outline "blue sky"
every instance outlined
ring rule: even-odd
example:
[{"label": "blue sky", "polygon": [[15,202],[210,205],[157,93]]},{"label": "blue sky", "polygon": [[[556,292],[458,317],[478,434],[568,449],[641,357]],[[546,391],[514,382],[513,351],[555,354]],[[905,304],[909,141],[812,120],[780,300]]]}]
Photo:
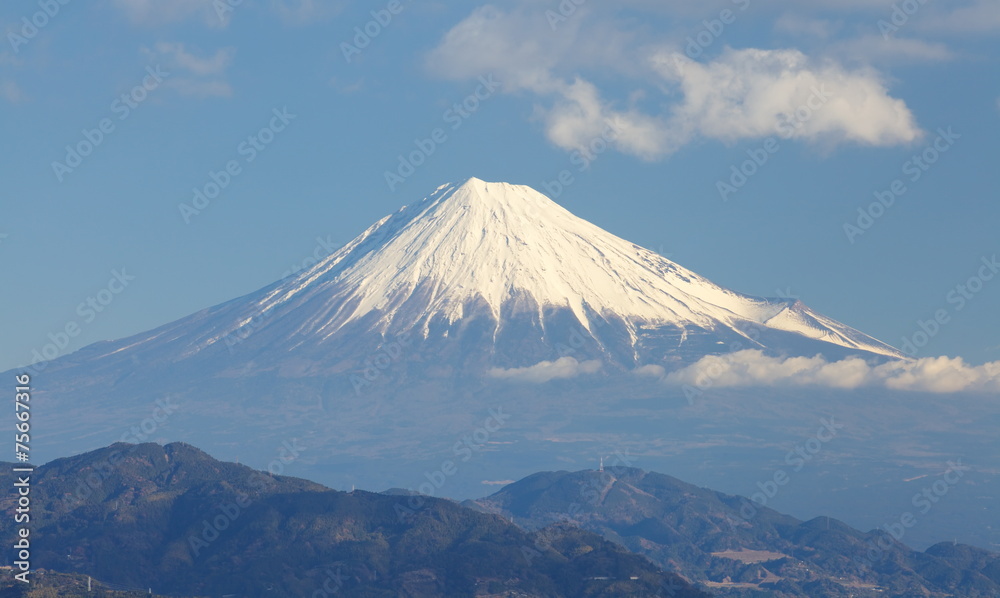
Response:
[{"label": "blue sky", "polygon": [[1000,112],[1000,13],[994,1],[921,2],[742,0],[698,3],[644,0],[614,2],[521,0],[494,4],[283,0],[102,0],[5,1],[0,8],[4,37],[0,50],[0,262],[5,282],[0,370],[31,362],[33,351],[65,339],[60,355],[99,340],[128,336],[257,289],[345,243],[377,219],[430,193],[440,184],[472,177],[531,185],[593,223],[662,254],[726,287],[759,296],[788,295],[897,347],[914,338],[918,356],[957,355],[974,364],[1000,360],[1000,276],[993,276],[1000,218],[995,179]]}]

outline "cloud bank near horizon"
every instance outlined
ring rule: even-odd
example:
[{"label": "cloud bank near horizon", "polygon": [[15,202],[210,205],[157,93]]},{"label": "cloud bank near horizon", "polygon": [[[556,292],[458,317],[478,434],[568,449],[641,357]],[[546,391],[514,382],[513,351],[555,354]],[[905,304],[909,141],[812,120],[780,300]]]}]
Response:
[{"label": "cloud bank near horizon", "polygon": [[762,351],[754,349],[714,356],[707,356],[684,368],[669,373],[659,366],[647,365],[635,370],[635,374],[654,377],[671,386],[694,387],[698,389],[740,387],[795,387],[814,386],[842,389],[855,389],[867,387],[881,387],[894,390],[939,393],[970,392],[1000,392],[1000,361],[987,363],[979,366],[968,365],[962,358],[938,357],[891,361],[883,364],[872,364],[858,357],[831,362],[820,356],[783,358],[767,356]]}]

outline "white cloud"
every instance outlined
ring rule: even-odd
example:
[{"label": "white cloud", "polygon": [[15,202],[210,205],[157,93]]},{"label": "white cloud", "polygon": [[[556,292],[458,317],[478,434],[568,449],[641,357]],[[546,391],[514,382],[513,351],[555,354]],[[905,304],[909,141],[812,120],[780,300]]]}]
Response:
[{"label": "white cloud", "polygon": [[673,149],[669,133],[663,122],[656,117],[643,114],[635,109],[617,110],[601,99],[599,90],[591,83],[579,78],[567,85],[559,83],[556,87],[557,97],[552,107],[542,113],[548,138],[560,148],[584,151],[597,139],[613,140],[615,145],[620,151],[646,159],[654,159]]},{"label": "white cloud", "polygon": [[490,377],[521,382],[542,383],[555,379],[573,378],[585,374],[593,374],[600,370],[602,362],[595,360],[580,362],[572,357],[563,357],[553,361],[543,361],[531,366],[507,369],[499,368],[492,368],[487,372]]},{"label": "white cloud", "polygon": [[227,10],[217,11],[213,0],[113,0],[114,5],[125,12],[130,21],[136,24],[156,26],[168,24],[192,18],[197,18],[207,25],[225,27],[232,12]]},{"label": "white cloud", "polygon": [[184,44],[179,42],[158,42],[153,49],[143,49],[151,60],[162,63],[173,75],[165,81],[164,86],[173,89],[182,95],[196,97],[228,97],[232,95],[232,89],[224,75],[231,65],[235,54],[235,48],[223,48],[210,55],[200,56],[186,48]]},{"label": "white cloud", "polygon": [[[905,102],[891,97],[878,71],[867,67],[849,69],[831,59],[813,60],[797,50],[726,49],[711,62],[696,62],[662,43],[643,45],[640,35],[615,22],[585,5],[554,30],[536,5],[526,5],[506,11],[489,5],[477,9],[451,29],[425,59],[429,71],[445,79],[462,80],[492,74],[502,82],[504,93],[526,94],[537,102],[535,113],[551,143],[566,150],[583,150],[612,127],[616,132],[615,149],[645,159],[659,159],[694,141],[706,138],[728,142],[765,137],[780,133],[817,88],[831,89],[833,98],[792,131],[792,138],[829,145],[846,142],[881,146],[910,143],[921,134]],[[625,89],[625,101],[608,100],[595,77],[616,79],[615,89]],[[638,105],[644,94],[648,96],[644,108]]]},{"label": "white cloud", "polygon": [[534,114],[544,125],[546,136],[556,145],[567,150],[584,149],[595,139],[605,136],[611,124],[618,130],[615,146],[621,151],[645,158],[658,157],[665,143],[663,126],[655,117],[643,114],[634,109],[619,109],[604,100],[595,84],[579,76],[557,76],[554,71],[564,67],[602,66],[617,71],[634,71],[634,52],[627,48],[629,37],[625,32],[606,26],[591,27],[583,35],[579,28],[589,21],[584,17],[591,9],[586,4],[553,31],[543,11],[517,9],[507,12],[490,5],[478,8],[445,35],[438,47],[427,54],[426,64],[433,73],[444,78],[459,80],[492,73],[502,84],[502,91],[509,93],[527,92],[547,102],[546,106],[538,105]]},{"label": "white cloud", "polygon": [[168,65],[172,67],[186,70],[196,75],[203,76],[222,74],[231,64],[235,52],[234,48],[224,48],[216,51],[212,56],[204,58],[199,57],[187,51],[183,43],[177,42],[158,42],[155,47],[156,52],[168,59]]},{"label": "white cloud", "polygon": [[961,358],[936,357],[911,360],[896,360],[875,366],[858,357],[834,362],[826,361],[822,356],[783,358],[766,356],[760,350],[745,350],[720,356],[708,356],[691,365],[663,376],[663,382],[672,385],[687,385],[699,388],[749,386],[817,386],[847,389],[866,387],[884,387],[889,389],[941,393],[969,391],[976,392],[1000,392],[1000,362],[987,363],[980,366],[967,365]]},{"label": "white cloud", "polygon": [[866,145],[885,146],[910,143],[922,135],[904,101],[890,97],[879,74],[871,68],[848,70],[831,59],[816,63],[797,50],[726,49],[716,60],[703,64],[676,52],[660,52],[652,58],[655,69],[665,80],[676,83],[683,93],[684,101],[673,110],[671,130],[682,139],[698,136],[730,142],[776,135],[817,142],[852,142]]}]

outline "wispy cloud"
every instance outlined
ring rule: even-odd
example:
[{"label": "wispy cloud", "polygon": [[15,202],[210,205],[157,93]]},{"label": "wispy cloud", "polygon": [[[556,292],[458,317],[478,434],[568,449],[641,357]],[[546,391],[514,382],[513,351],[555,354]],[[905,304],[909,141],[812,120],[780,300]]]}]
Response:
[{"label": "wispy cloud", "polygon": [[166,68],[177,73],[165,82],[165,87],[172,88],[182,95],[196,97],[228,97],[232,95],[232,89],[225,76],[234,59],[235,49],[230,47],[219,49],[212,54],[199,56],[195,51],[188,50],[182,42],[159,42],[151,49],[143,49],[150,59],[164,64]]},{"label": "wispy cloud", "polygon": [[922,30],[964,34],[982,34],[1000,31],[1000,8],[995,0],[967,0],[940,4],[919,13],[923,18],[918,21],[918,25]]},{"label": "wispy cloud", "polygon": [[[147,26],[161,26],[189,19],[196,19],[209,26],[223,27],[228,24],[230,10],[218,11],[213,0],[112,0],[112,4],[124,12],[132,23]],[[221,0],[226,7],[225,0]]]},{"label": "wispy cloud", "polygon": [[234,48],[224,48],[216,51],[213,55],[201,58],[186,50],[183,43],[175,42],[161,42],[155,45],[156,51],[163,56],[167,57],[172,67],[186,70],[196,75],[202,76],[219,75],[224,73],[231,63],[235,52]]},{"label": "wispy cloud", "polygon": [[877,34],[869,34],[861,37],[841,40],[833,43],[826,50],[828,54],[852,62],[881,65],[920,64],[943,62],[956,59],[958,55],[943,42],[932,42],[915,38],[893,37],[887,39]]},{"label": "wispy cloud", "polygon": [[492,368],[487,372],[490,377],[528,383],[543,383],[555,379],[573,378],[585,374],[592,374],[598,372],[601,368],[601,362],[596,360],[580,362],[572,357],[563,357],[554,361],[543,361],[531,366],[507,369],[499,368]]},{"label": "wispy cloud", "polygon": [[767,356],[758,350],[745,350],[725,355],[708,356],[685,368],[667,373],[657,366],[646,366],[635,373],[660,377],[668,385],[688,385],[697,387],[788,386],[816,386],[846,389],[866,387],[882,387],[899,390],[947,393],[967,391],[978,392],[1000,392],[1000,361],[977,366],[968,365],[960,358],[938,357],[913,360],[898,360],[876,365],[859,358],[830,362],[820,356],[783,358]]}]

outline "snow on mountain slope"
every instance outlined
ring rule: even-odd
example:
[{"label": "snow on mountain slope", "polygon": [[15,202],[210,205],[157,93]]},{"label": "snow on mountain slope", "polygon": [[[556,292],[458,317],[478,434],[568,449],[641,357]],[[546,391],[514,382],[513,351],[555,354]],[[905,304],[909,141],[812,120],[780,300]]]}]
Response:
[{"label": "snow on mountain slope", "polygon": [[543,326],[545,308],[568,308],[585,329],[591,330],[591,313],[622,318],[633,332],[640,326],[672,325],[712,330],[721,327],[740,329],[740,324],[754,323],[863,351],[898,356],[893,348],[815,313],[799,303],[750,297],[723,288],[654,253],[613,235],[580,218],[529,187],[502,183],[489,183],[473,178],[459,186],[445,185],[424,200],[383,219],[324,262],[294,278],[270,287],[255,300],[254,312],[265,314],[288,311],[322,296],[324,307],[299,319],[296,334],[328,339],[350,323],[378,313],[376,331],[384,334],[417,328],[426,337],[431,313],[453,323],[464,318],[472,305],[486,306],[500,328],[507,304],[535,311]]},{"label": "snow on mountain slope", "polygon": [[756,298],[725,289],[655,253],[620,238],[576,216],[543,195],[526,186],[486,182],[473,178],[460,185],[444,185],[426,198],[376,222],[347,245],[312,268],[247,295],[130,338],[85,348],[70,360],[80,365],[94,359],[141,359],[155,363],[197,362],[199,372],[225,372],[234,366],[233,343],[261,367],[277,368],[293,376],[328,374],[350,370],[388,339],[405,334],[421,339],[421,350],[454,370],[472,375],[491,366],[521,367],[563,355],[555,348],[580,332],[589,344],[581,357],[612,363],[623,369],[654,363],[672,367],[704,356],[749,347],[780,354],[841,358],[850,352],[901,358],[899,351],[792,300]]}]

